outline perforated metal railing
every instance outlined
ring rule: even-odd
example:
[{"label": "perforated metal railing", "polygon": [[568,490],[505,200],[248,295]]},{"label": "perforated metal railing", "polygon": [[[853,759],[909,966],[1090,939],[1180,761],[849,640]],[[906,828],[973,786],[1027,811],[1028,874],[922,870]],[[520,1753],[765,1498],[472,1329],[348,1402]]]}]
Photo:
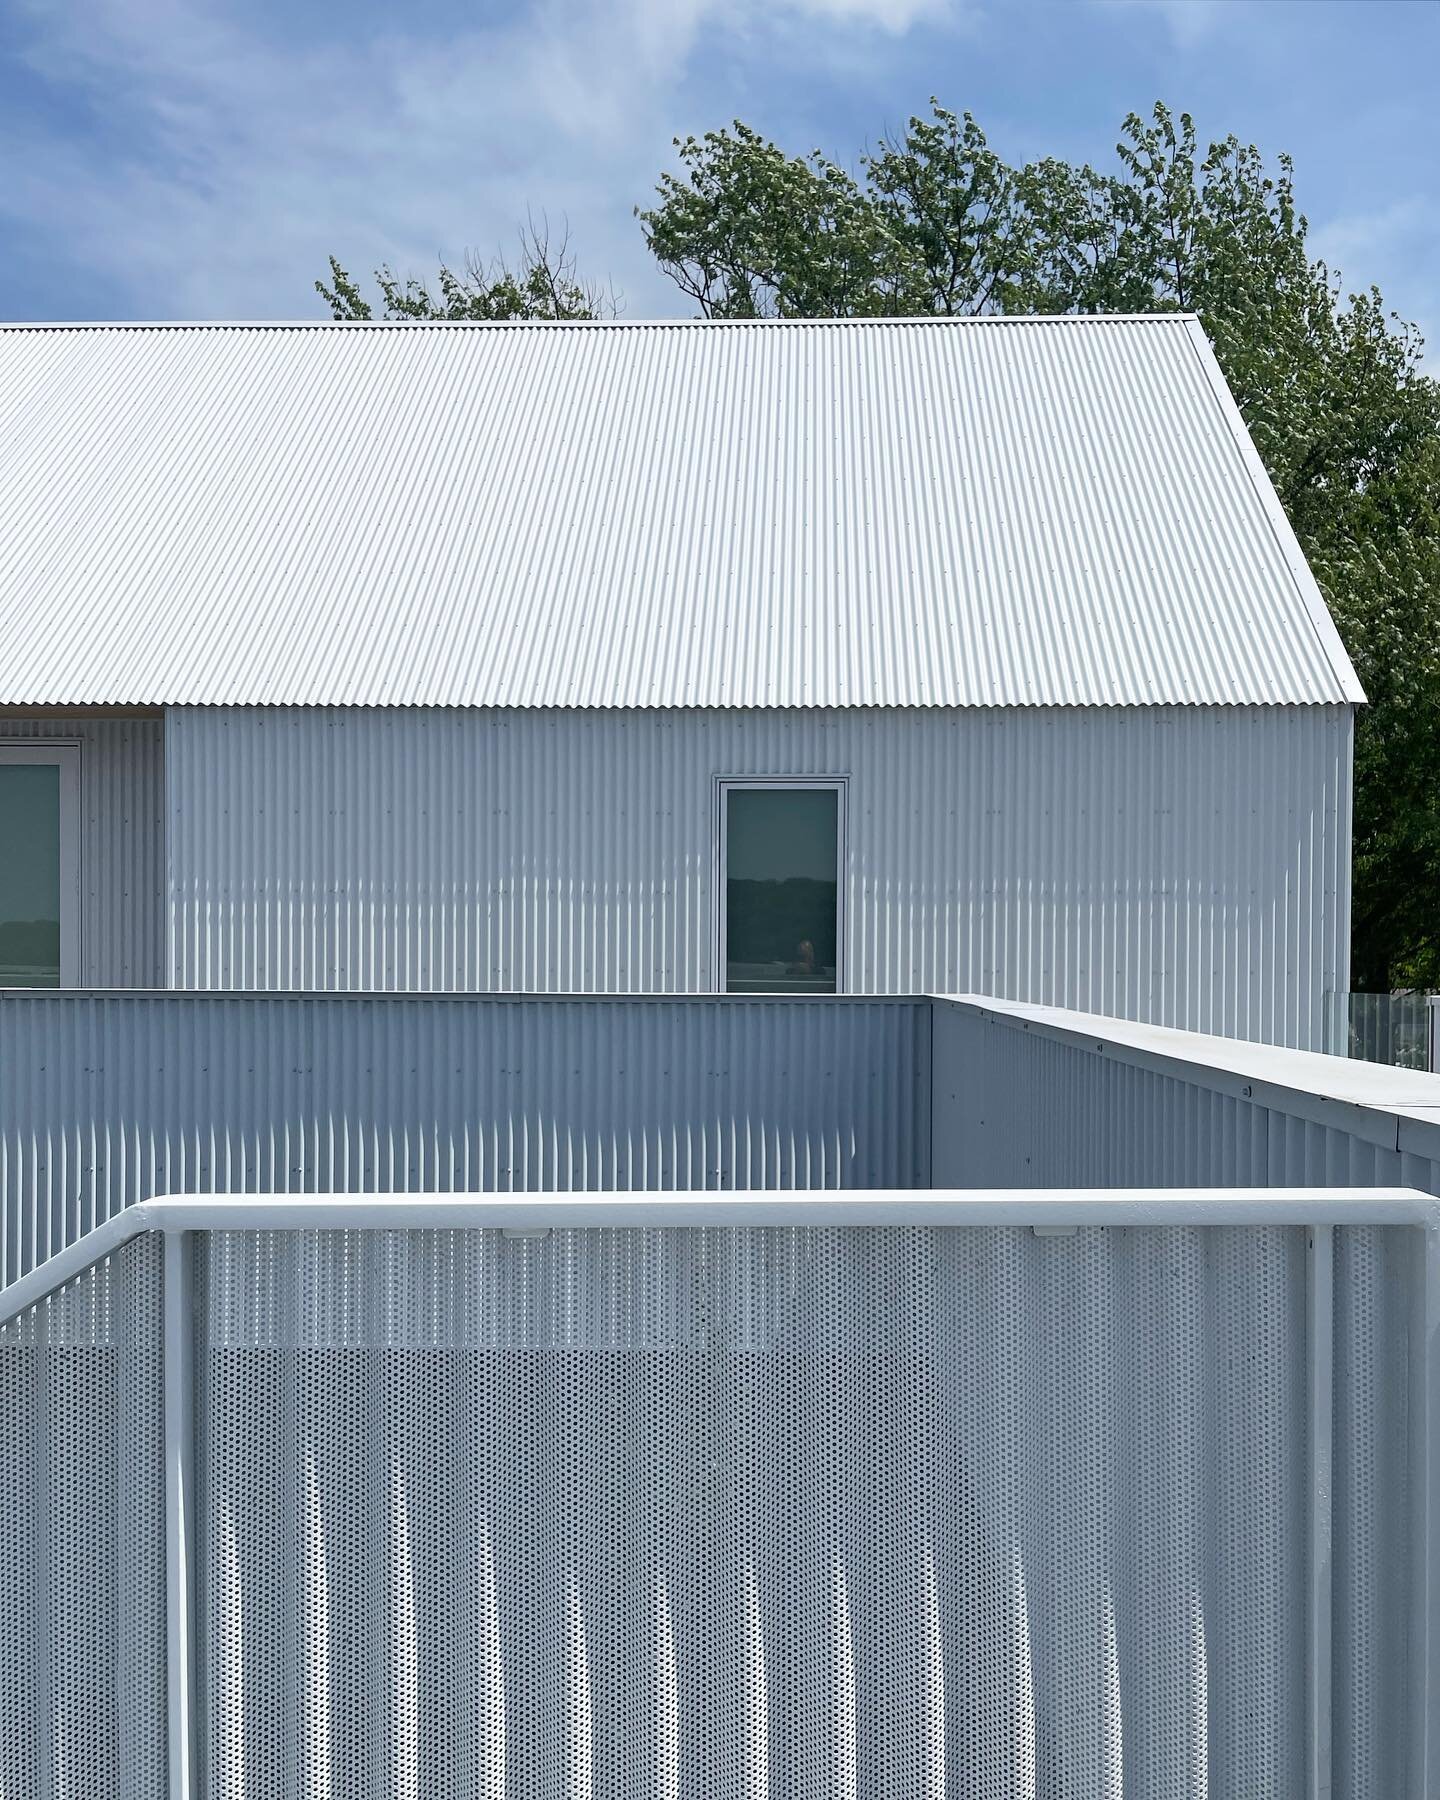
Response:
[{"label": "perforated metal railing", "polygon": [[133,1239],[0,1326],[0,1637],[0,1794],[7,1800],[55,1796],[57,1800],[156,1800],[168,1792],[164,1433],[160,1238],[153,1232]]},{"label": "perforated metal railing", "polygon": [[12,1465],[0,1628],[34,1675],[0,1703],[0,1793],[39,1796],[164,1793],[165,1719],[197,1701],[194,1729],[171,1734],[170,1794],[501,1800],[886,1800],[1424,1794],[1433,1780],[1435,1424],[1439,1206],[1391,1190],[1302,1194],[602,1197],[554,1201],[147,1203],[101,1229],[96,1263],[44,1300],[30,1288],[0,1341],[0,1392]]}]

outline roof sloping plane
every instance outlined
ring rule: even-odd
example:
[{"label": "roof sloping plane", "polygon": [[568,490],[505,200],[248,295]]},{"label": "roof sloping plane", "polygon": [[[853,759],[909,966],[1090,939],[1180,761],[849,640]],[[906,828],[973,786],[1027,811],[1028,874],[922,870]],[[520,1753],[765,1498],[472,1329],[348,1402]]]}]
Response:
[{"label": "roof sloping plane", "polygon": [[0,327],[0,705],[271,704],[600,707],[778,707],[1350,703],[1364,696],[1197,321],[1167,317],[707,324],[26,326]]}]

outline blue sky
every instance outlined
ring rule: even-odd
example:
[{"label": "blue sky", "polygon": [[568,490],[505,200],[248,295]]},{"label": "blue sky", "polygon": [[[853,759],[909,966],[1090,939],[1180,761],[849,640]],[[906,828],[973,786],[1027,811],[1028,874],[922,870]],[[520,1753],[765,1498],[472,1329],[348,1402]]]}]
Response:
[{"label": "blue sky", "polygon": [[358,273],[385,258],[405,272],[428,273],[438,257],[510,247],[527,209],[566,222],[584,274],[613,282],[631,318],[688,312],[691,308],[650,264],[632,216],[671,157],[671,137],[742,118],[796,151],[820,145],[842,160],[937,96],[974,114],[1010,160],[1051,153],[1109,163],[1121,118],[1161,98],[1193,112],[1204,137],[1235,132],[1268,152],[1291,151],[1316,244],[1355,283],[1379,282],[1393,307],[1440,333],[1440,137],[1435,122],[1440,46],[1440,0],[1064,0],[536,0],[493,6],[419,0],[404,8],[371,0],[5,0],[0,7],[0,216],[6,278],[0,315],[12,318],[320,317],[311,284],[332,249]]}]

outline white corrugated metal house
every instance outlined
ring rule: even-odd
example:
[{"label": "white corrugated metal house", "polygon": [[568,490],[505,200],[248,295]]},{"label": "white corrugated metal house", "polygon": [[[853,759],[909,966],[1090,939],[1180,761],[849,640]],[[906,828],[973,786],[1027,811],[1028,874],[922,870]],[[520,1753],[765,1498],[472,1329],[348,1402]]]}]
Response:
[{"label": "white corrugated metal house", "polygon": [[[1178,317],[716,325],[19,327],[0,330],[0,694],[12,743],[63,737],[78,743],[64,983],[177,987],[687,992],[794,985],[863,993],[977,991],[1297,1046],[1319,1047],[1324,993],[1347,988],[1350,723],[1360,688],[1197,323]],[[734,792],[730,783],[797,783],[806,791]]]},{"label": "white corrugated metal house", "polygon": [[1318,1056],[1325,994],[1347,987],[1352,671],[1196,322],[1169,318],[723,325],[0,327],[0,1800],[1259,1800],[1420,1800],[1440,1791],[1440,1079]]}]

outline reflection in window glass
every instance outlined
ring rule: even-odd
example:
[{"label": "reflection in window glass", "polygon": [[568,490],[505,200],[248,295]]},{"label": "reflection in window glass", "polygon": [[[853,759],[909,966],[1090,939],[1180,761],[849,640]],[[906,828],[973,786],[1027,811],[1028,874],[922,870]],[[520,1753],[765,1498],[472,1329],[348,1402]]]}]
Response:
[{"label": "reflection in window glass", "polygon": [[0,987],[59,987],[61,941],[60,768],[54,764],[0,764]]},{"label": "reflection in window glass", "polygon": [[839,792],[833,788],[730,788],[725,791],[726,869],[726,989],[732,992],[836,992]]}]

